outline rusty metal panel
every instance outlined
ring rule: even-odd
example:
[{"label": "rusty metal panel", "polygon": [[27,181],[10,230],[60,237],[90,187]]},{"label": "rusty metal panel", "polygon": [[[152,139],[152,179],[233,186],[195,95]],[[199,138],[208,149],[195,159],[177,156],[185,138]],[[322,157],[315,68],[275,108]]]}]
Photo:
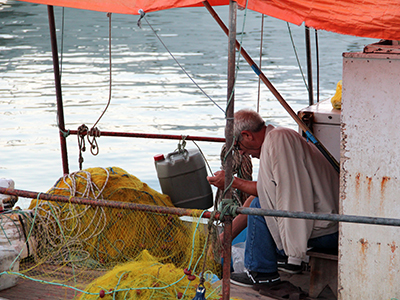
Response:
[{"label": "rusty metal panel", "polygon": [[[341,132],[341,213],[382,217],[400,218],[400,133],[399,129],[400,111],[400,55],[391,55],[390,58],[381,54],[357,54],[345,53],[343,63],[342,127]],[[400,229],[396,227],[341,223],[340,228],[339,267],[339,299],[400,299]]]}]

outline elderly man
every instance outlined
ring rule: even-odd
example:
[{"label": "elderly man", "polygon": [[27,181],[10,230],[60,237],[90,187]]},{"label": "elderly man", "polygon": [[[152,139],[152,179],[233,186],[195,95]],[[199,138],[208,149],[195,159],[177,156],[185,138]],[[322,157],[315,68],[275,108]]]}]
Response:
[{"label": "elderly man", "polygon": [[[257,208],[324,213],[338,213],[339,187],[339,175],[315,146],[293,130],[266,125],[259,114],[251,110],[241,110],[235,113],[234,134],[236,141],[235,145],[242,154],[246,153],[260,160],[257,182],[234,178],[232,187],[257,197],[250,197],[244,205]],[[247,226],[247,235],[245,253],[245,273],[232,273],[231,278],[232,283],[243,286],[251,286],[256,289],[280,281],[278,270],[278,257],[283,256],[287,257],[286,270],[293,273],[299,270],[302,262],[306,257],[307,247],[333,248],[338,246],[338,226],[337,222],[327,221],[298,219],[239,215],[233,222],[233,235],[235,236]],[[212,184],[223,190],[225,174],[222,170],[207,179]]]}]

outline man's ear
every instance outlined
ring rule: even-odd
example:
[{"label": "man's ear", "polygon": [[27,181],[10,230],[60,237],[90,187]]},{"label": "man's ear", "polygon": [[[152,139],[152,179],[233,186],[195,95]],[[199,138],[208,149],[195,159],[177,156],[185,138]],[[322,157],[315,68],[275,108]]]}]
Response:
[{"label": "man's ear", "polygon": [[245,139],[249,141],[252,141],[254,138],[252,132],[245,130],[244,129],[241,133],[243,141]]}]

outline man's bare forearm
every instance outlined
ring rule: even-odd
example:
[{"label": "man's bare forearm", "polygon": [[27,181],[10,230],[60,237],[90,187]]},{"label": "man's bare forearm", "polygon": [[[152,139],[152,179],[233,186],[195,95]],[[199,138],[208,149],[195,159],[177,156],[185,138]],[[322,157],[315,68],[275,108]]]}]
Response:
[{"label": "man's bare forearm", "polygon": [[254,196],[258,196],[257,189],[257,183],[256,181],[252,181],[246,180],[239,178],[235,177],[233,182],[232,187],[250,195]]}]

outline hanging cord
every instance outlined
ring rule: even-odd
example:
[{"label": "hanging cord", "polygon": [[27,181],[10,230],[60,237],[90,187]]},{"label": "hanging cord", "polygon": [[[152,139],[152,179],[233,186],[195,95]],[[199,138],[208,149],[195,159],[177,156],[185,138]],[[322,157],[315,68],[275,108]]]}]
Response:
[{"label": "hanging cord", "polygon": [[82,167],[84,159],[82,153],[86,151],[85,140],[85,135],[87,134],[88,128],[85,124],[82,124],[78,129],[77,139],[78,139],[79,156],[78,161],[79,165],[79,169],[82,170]]},{"label": "hanging cord", "polygon": [[[60,73],[59,71],[60,77],[60,83],[61,81],[62,76],[63,58],[63,53],[64,35],[64,29],[65,21],[64,23],[65,11],[63,6],[62,11],[62,15],[61,34],[61,38],[60,57]],[[59,130],[62,134],[64,138],[68,137],[70,135],[70,131],[68,130],[66,131],[62,130],[59,124],[58,111],[57,112],[57,119],[56,117],[57,126]]]},{"label": "hanging cord", "polygon": [[212,249],[214,257],[218,257],[219,253],[220,253],[221,247],[219,240],[219,236],[214,223],[216,220],[215,216],[217,212],[214,210],[211,214],[210,218],[208,221],[208,234],[206,238],[205,246],[206,252],[205,250],[204,257],[202,267],[199,278],[199,284],[196,290],[196,294],[193,300],[199,300],[206,299],[205,294],[206,290],[204,286],[205,279],[204,276],[206,267],[207,257],[209,253],[209,246],[211,241]]},{"label": "hanging cord", "polygon": [[319,70],[319,48],[318,37],[318,33],[316,29],[315,28],[315,33],[316,51],[316,59],[317,77],[317,102],[319,102],[319,96],[320,98],[319,89]]},{"label": "hanging cord", "polygon": [[61,42],[60,63],[60,82],[61,80],[62,75],[63,59],[63,50],[64,38],[64,34],[65,16],[65,10],[63,6],[62,9],[62,23],[61,38]]},{"label": "hanging cord", "polygon": [[292,34],[289,23],[287,21],[287,24],[288,30],[292,45],[296,58],[299,68],[301,74],[303,79],[303,81],[308,92],[309,88],[305,78],[298,56],[296,46],[295,46]]},{"label": "hanging cord", "polygon": [[226,107],[228,107],[233,98],[235,90],[237,78],[238,78],[238,74],[240,67],[241,51],[243,42],[244,30],[246,22],[247,14],[247,12],[248,0],[246,0],[246,4],[244,8],[244,16],[242,28],[240,41],[239,44],[239,48],[237,52],[236,67],[234,79],[234,82],[231,94],[229,96]]},{"label": "hanging cord", "polygon": [[207,165],[208,168],[211,176],[213,173],[211,168],[204,154],[201,149],[198,145],[193,139],[192,141],[198,149],[204,160]]},{"label": "hanging cord", "polygon": [[112,26],[111,18],[112,14],[111,13],[107,13],[107,17],[109,18],[109,92],[108,101],[106,106],[102,113],[92,127],[87,133],[87,140],[90,145],[90,148],[91,154],[95,156],[99,154],[99,147],[96,138],[98,138],[102,135],[100,131],[96,126],[107,110],[110,104],[112,95],[112,48],[111,50],[112,45],[111,43],[112,37],[111,30]]},{"label": "hanging cord", "polygon": [[112,13],[107,13],[107,17],[109,18],[109,92],[108,101],[106,106],[102,113],[89,131],[88,127],[84,124],[78,128],[78,136],[79,158],[79,169],[82,170],[83,160],[82,152],[86,151],[84,137],[85,133],[87,140],[90,145],[90,150],[91,154],[95,156],[99,154],[99,148],[97,140],[101,135],[100,130],[96,126],[107,110],[109,106],[111,101],[112,91],[112,67],[111,36],[112,38],[111,30],[112,26],[111,17]]},{"label": "hanging cord", "polygon": [[92,127],[92,130],[96,126],[107,110],[109,106],[111,101],[112,89],[112,64],[111,45],[111,38],[112,36],[111,31],[112,25],[111,27],[112,22],[111,21],[111,17],[112,13],[107,13],[107,17],[109,18],[109,93],[108,102],[104,110],[98,119],[94,124]]},{"label": "hanging cord", "polygon": [[174,56],[156,32],[149,22],[145,16],[145,12],[141,9],[139,10],[140,16],[140,17],[137,23],[140,29],[141,27],[141,20],[144,19],[151,29],[157,38],[159,40],[166,50],[178,65],[181,69],[196,86],[208,99],[212,102],[225,114],[225,111],[208,95],[195,81],[187,72]]},{"label": "hanging cord", "polygon": [[[262,57],[263,41],[263,37],[264,19],[264,14],[262,14],[261,23],[261,32],[260,49],[260,54],[259,69],[261,69],[262,65]],[[258,90],[257,107],[257,112],[259,112],[260,104],[261,88],[260,90],[261,84],[261,79],[258,75]]]}]

